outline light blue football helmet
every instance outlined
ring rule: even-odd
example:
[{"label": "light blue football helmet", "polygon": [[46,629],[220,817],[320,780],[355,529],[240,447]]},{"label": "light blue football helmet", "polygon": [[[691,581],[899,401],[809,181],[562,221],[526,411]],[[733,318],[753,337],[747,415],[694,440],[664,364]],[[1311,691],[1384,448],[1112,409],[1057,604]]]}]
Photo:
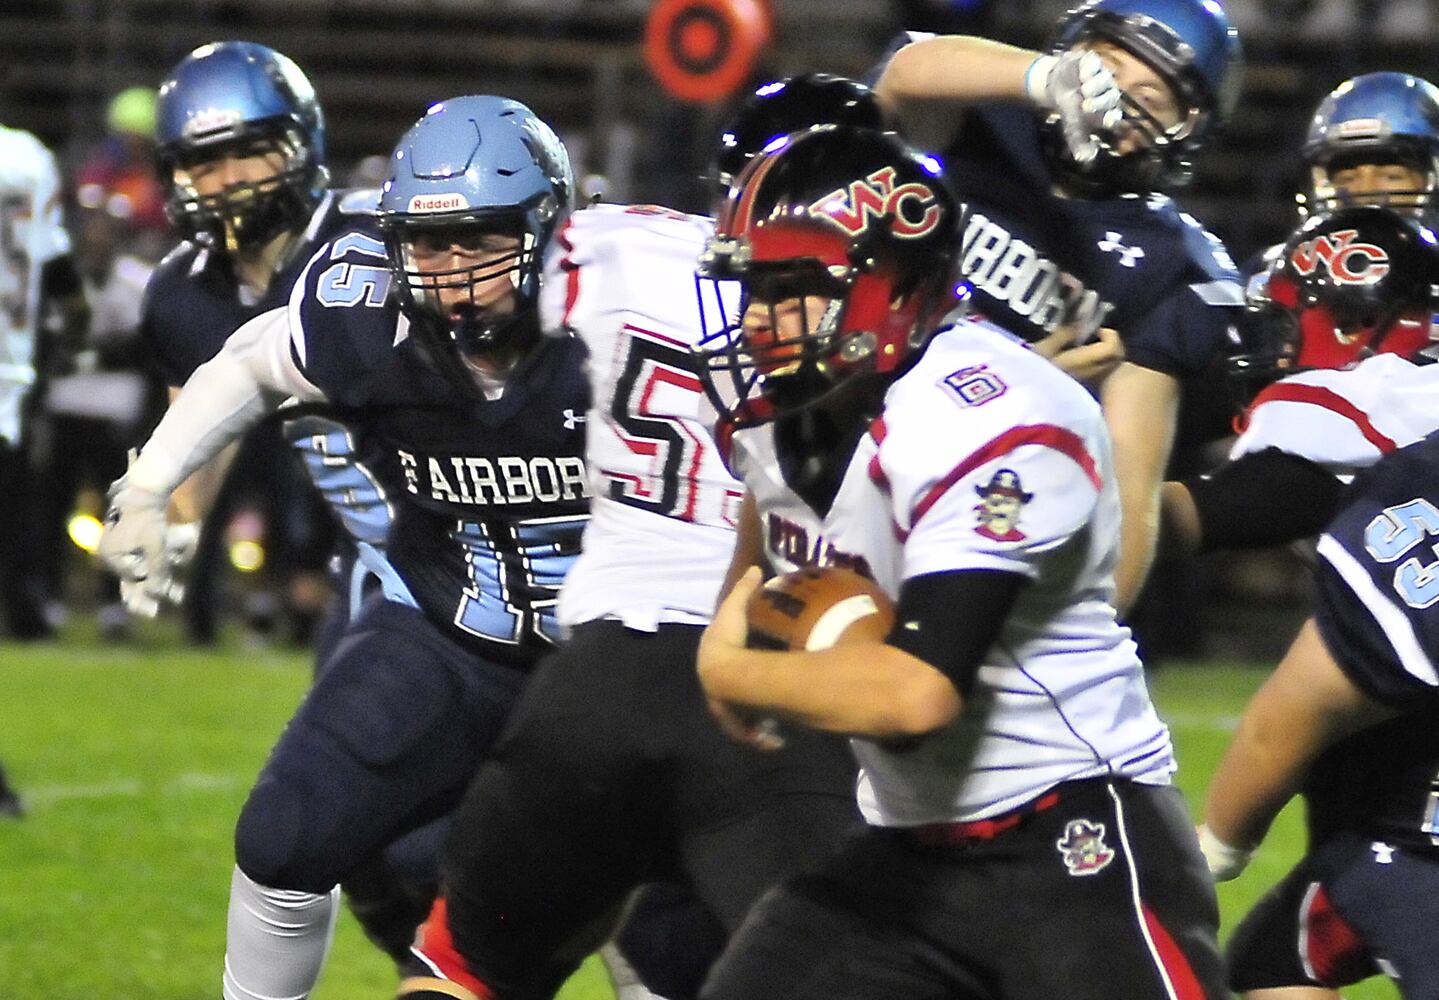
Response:
[{"label": "light blue football helmet", "polygon": [[[1339,85],[1317,107],[1301,152],[1310,173],[1310,190],[1300,199],[1302,212],[1328,213],[1350,205],[1380,205],[1415,216],[1432,229],[1439,220],[1439,207],[1433,198],[1439,185],[1439,88],[1423,79],[1401,72],[1378,72],[1358,76]],[[1337,169],[1363,164],[1400,164],[1419,171],[1425,178],[1420,188],[1360,194],[1338,190],[1331,180]]]},{"label": "light blue football helmet", "polygon": [[[537,305],[543,255],[572,204],[574,185],[568,154],[556,134],[523,103],[496,96],[464,96],[436,103],[402,138],[392,153],[389,176],[380,190],[379,221],[385,233],[396,294],[417,339],[433,362],[453,376],[465,359],[486,356],[505,363],[521,355],[539,334]],[[477,300],[476,289],[506,275],[516,293],[497,306]],[[499,257],[483,253],[496,237],[508,237],[519,246]],[[465,298],[444,293],[456,288],[469,291]],[[466,260],[467,253],[484,259]]]},{"label": "light blue football helmet", "polygon": [[1192,157],[1214,127],[1233,111],[1237,101],[1242,71],[1242,52],[1238,34],[1219,0],[1092,0],[1072,10],[1061,21],[1050,50],[1058,53],[1089,42],[1108,41],[1126,50],[1153,68],[1173,89],[1184,113],[1178,124],[1166,128],[1138,102],[1125,95],[1120,101],[1126,124],[1145,138],[1143,148],[1123,154],[1102,134],[1098,160],[1081,169],[1068,154],[1055,121],[1050,121],[1048,150],[1052,161],[1081,194],[1138,193],[1186,184],[1192,172]]},{"label": "light blue football helmet", "polygon": [[[265,46],[245,41],[223,41],[199,46],[176,66],[159,88],[156,112],[157,162],[167,193],[167,212],[183,235],[234,253],[266,244],[283,231],[302,227],[323,194],[329,178],[325,166],[325,131],[323,115],[309,80],[291,59]],[[248,156],[278,153],[282,165],[273,176],[257,181],[232,184],[217,193],[201,196],[190,178],[191,169],[224,156]]]}]

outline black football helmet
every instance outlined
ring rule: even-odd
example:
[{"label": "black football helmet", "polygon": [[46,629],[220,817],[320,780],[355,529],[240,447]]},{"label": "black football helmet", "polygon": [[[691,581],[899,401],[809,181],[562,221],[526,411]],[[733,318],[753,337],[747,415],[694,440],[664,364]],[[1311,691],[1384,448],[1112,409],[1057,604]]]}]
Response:
[{"label": "black football helmet", "polygon": [[886,127],[883,113],[871,88],[855,80],[825,73],[807,73],[764,84],[748,97],[721,134],[710,171],[717,198],[722,198],[750,160],[778,138],[818,125],[835,125],[882,131]]},{"label": "black football helmet", "polygon": [[[757,425],[816,404],[859,376],[895,376],[920,351],[967,286],[955,287],[960,208],[941,179],[939,162],[913,149],[892,133],[823,125],[775,141],[749,163],[728,195],[698,267],[701,313],[707,336],[699,345],[707,388],[721,416],[721,431]],[[728,281],[739,288],[738,311],[712,315]],[[795,336],[778,309],[795,309],[801,313]],[[816,313],[805,301],[824,300]]]},{"label": "black football helmet", "polygon": [[1301,370],[1345,368],[1378,353],[1394,353],[1411,360],[1428,360],[1435,347],[1433,316],[1439,305],[1439,251],[1434,234],[1410,217],[1378,206],[1356,206],[1307,220],[1272,261],[1265,277],[1251,286],[1247,311],[1239,326],[1240,348],[1229,360],[1230,375],[1251,393],[1276,378]]}]

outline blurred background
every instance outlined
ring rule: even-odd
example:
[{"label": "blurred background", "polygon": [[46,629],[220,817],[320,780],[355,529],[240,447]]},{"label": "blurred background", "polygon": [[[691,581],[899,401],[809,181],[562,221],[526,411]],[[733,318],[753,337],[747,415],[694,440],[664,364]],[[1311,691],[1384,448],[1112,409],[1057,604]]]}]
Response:
[{"label": "blurred background", "polygon": [[[98,613],[105,635],[124,639],[129,626],[82,551],[93,544],[105,484],[123,468],[123,448],[141,440],[158,398],[132,334],[147,269],[173,244],[150,163],[154,89],[169,68],[200,42],[239,37],[268,44],[292,56],[312,78],[327,116],[331,172],[340,184],[375,184],[393,140],[434,100],[462,93],[493,92],[521,99],[554,124],[568,145],[587,194],[694,210],[705,207],[699,178],[710,144],[738,98],[758,82],[812,69],[862,76],[900,28],[977,33],[1038,47],[1065,6],[1060,0],[153,0],[14,0],[0,5],[0,123],[32,131],[57,152],[66,178],[69,219],[96,317],[78,369],[137,374],[142,380],[101,406],[93,392],[60,383],[78,368],[72,355],[53,361],[54,385],[34,437],[36,519],[51,540],[39,579],[52,625]],[[1311,111],[1322,96],[1347,76],[1380,68],[1439,75],[1439,4],[1428,0],[1234,0],[1227,5],[1244,38],[1248,67],[1239,111],[1201,156],[1196,182],[1179,200],[1243,260],[1284,236],[1294,223],[1293,193],[1301,180],[1296,153]],[[255,634],[305,642],[323,594],[310,554],[328,551],[330,527],[322,510],[283,484],[289,470],[253,468],[231,485],[222,527],[212,531],[202,579],[185,617],[190,639],[210,642],[231,608]],[[1276,655],[1302,611],[1305,575],[1294,553],[1267,553],[1160,566],[1136,621],[1154,662],[1205,656],[1269,659]],[[1223,456],[1222,446],[1182,448],[1174,472],[1190,473]]]}]

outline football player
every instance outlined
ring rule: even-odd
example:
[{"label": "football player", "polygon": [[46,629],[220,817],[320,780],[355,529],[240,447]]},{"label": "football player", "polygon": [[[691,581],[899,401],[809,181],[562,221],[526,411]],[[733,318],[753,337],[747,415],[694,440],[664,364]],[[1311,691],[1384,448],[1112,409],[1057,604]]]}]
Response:
[{"label": "football player", "polygon": [[[1112,998],[1223,997],[1215,899],[1171,775],[1174,765],[1169,735],[1150,704],[1135,647],[1112,607],[1120,509],[1103,415],[1084,388],[985,319],[944,320],[956,298],[959,208],[945,190],[937,162],[885,134],[820,128],[775,146],[751,164],[728,200],[700,268],[704,277],[742,284],[741,320],[714,334],[705,353],[734,468],[753,497],[764,558],[778,571],[810,564],[859,566],[898,602],[897,625],[884,642],[860,642],[811,653],[746,649],[745,605],[761,574],[749,569],[720,607],[700,646],[698,669],[706,692],[731,730],[757,740],[756,716],[849,736],[862,768],[857,798],[869,828],[817,872],[787,881],[754,908],[705,984],[709,998],[893,998],[946,996]],[[994,485],[1013,497],[1001,534],[975,501]]]},{"label": "football player", "polygon": [[[196,368],[211,358],[239,324],[281,303],[310,252],[345,226],[363,200],[327,190],[324,118],[309,80],[289,58],[267,47],[244,41],[224,41],[201,46],[176,65],[159,89],[156,113],[157,167],[166,195],[166,210],[184,241],[161,262],[147,286],[140,328],[173,399]],[[199,524],[214,506],[235,452],[231,449],[175,491],[169,535],[169,555],[160,572],[140,586],[125,587],[130,610],[153,616],[162,600],[178,600],[184,590],[180,581],[200,542]],[[360,528],[362,540],[383,540],[384,504],[361,471],[347,465],[344,473],[328,473],[351,480],[326,493],[349,528]],[[295,494],[293,469],[272,433],[251,436],[246,466],[263,465],[272,471],[266,488],[278,508],[301,508],[307,497]],[[192,602],[193,632],[203,639],[211,631],[203,609]],[[301,453],[310,451],[314,427],[291,429]],[[362,524],[379,509],[378,525]],[[358,498],[346,505],[346,488]]]},{"label": "football player", "polygon": [[[167,195],[167,212],[185,240],[161,262],[146,288],[141,329],[174,400],[197,367],[212,359],[235,330],[248,320],[285,305],[297,279],[314,254],[374,210],[375,192],[330,190],[327,186],[324,116],[309,80],[294,62],[270,48],[246,41],[221,41],[200,47],[178,62],[160,88],[157,109],[158,167]],[[355,556],[360,545],[381,556],[392,517],[392,501],[374,468],[384,456],[358,454],[356,435],[331,415],[297,412],[281,429],[345,531],[334,584],[339,592],[332,621],[322,630],[315,661],[318,672],[345,623],[358,612],[362,590],[373,583]],[[176,489],[172,496],[165,559],[142,583],[126,585],[132,609],[153,615],[161,601],[178,599],[184,590],[180,580],[198,543],[198,523],[210,513],[235,450],[231,447]],[[398,886],[379,858],[346,878],[345,895],[367,933],[399,962],[406,953],[415,926],[428,909],[434,876],[415,886]],[[309,497],[295,495],[297,479],[276,438],[250,434],[249,461],[264,461],[271,472],[266,490],[277,507],[304,508]],[[415,841],[420,856],[394,859],[410,871],[436,868],[435,852]]]},{"label": "football player", "polygon": [[1439,532],[1433,485],[1439,472],[1439,437],[1433,435],[1388,455],[1357,478],[1319,542],[1314,612],[1275,671],[1252,699],[1209,787],[1201,839],[1217,880],[1238,877],[1280,808],[1298,792],[1308,803],[1309,849],[1294,870],[1259,903],[1234,933],[1232,983],[1249,998],[1313,998],[1380,973],[1392,978],[1405,998],[1439,996],[1439,970],[1432,953],[1432,929],[1439,913],[1439,800],[1436,796],[1439,637],[1430,539]]},{"label": "football player", "polygon": [[588,404],[578,340],[540,338],[536,307],[541,257],[568,211],[574,189],[567,154],[554,133],[523,104],[497,97],[463,97],[434,105],[395,147],[376,219],[360,216],[308,254],[287,296],[240,327],[214,358],[197,368],[114,494],[102,553],[132,580],[147,581],[163,562],[166,499],[184,477],[288,396],[331,408],[381,460],[373,466],[396,509],[384,561],[361,549],[383,590],[350,625],[317,682],[280,738],[239,817],[224,978],[226,1000],[305,997],[318,978],[333,923],[335,885],[398,837],[453,809],[535,663],[559,635],[554,606],[558,586],[579,548],[590,493],[584,470],[582,416]]},{"label": "football player", "polygon": [[[1348,206],[1371,205],[1390,208],[1432,228],[1436,219],[1433,193],[1439,184],[1439,91],[1429,82],[1404,72],[1379,72],[1357,76],[1340,84],[1316,107],[1300,152],[1306,172],[1305,188],[1295,195],[1301,218],[1332,213]],[[1250,299],[1264,295],[1264,283],[1283,246],[1274,245],[1245,264]]]},{"label": "football player", "polygon": [[1433,194],[1439,183],[1439,89],[1427,81],[1406,73],[1380,72],[1360,75],[1339,85],[1316,109],[1301,153],[1308,172],[1308,190],[1298,197],[1303,213],[1324,214],[1348,205],[1378,205],[1409,214],[1431,229],[1439,217]]},{"label": "football player", "polygon": [[[61,185],[53,154],[31,133],[0,126],[0,265],[0,595],[11,638],[28,641],[48,637],[52,630],[45,618],[34,563],[33,533],[29,527],[29,499],[33,492],[25,450],[26,406],[36,380],[36,356],[40,352],[41,314],[48,306],[57,308],[63,324],[62,337],[76,340],[89,320],[82,283],[71,256],[69,238],[62,221]],[[22,802],[0,767],[0,817],[19,818],[23,813]]]},{"label": "football player", "polygon": [[977,311],[1029,341],[1041,341],[1064,323],[1075,329],[1081,343],[1108,325],[1122,340],[1125,359],[1099,390],[1115,449],[1116,472],[1125,515],[1116,590],[1121,613],[1137,599],[1155,552],[1161,483],[1173,444],[1183,384],[1210,373],[1226,352],[1227,329],[1244,303],[1237,273],[1223,246],[1165,196],[1188,178],[1194,154],[1235,103],[1240,75],[1239,38],[1217,0],[1091,0],[1064,17],[1048,53],[1020,49],[972,36],[921,37],[898,50],[885,66],[875,89],[899,115],[910,137],[939,155],[969,213],[962,236],[961,265],[973,285]]},{"label": "football player", "polygon": [[1287,242],[1271,267],[1264,295],[1243,322],[1245,349],[1231,359],[1232,374],[1244,394],[1265,383],[1244,412],[1242,432],[1220,470],[1164,486],[1165,547],[1186,553],[1266,546],[1316,536],[1331,519],[1343,484],[1385,455],[1439,430],[1439,409],[1432,404],[1439,387],[1434,318],[1439,306],[1439,250],[1432,235],[1413,220],[1382,208],[1365,206],[1310,218]]},{"label": "football player", "polygon": [[[399,991],[407,998],[531,996],[552,990],[565,945],[617,907],[636,884],[656,878],[675,882],[702,903],[720,929],[696,942],[668,939],[662,951],[647,944],[647,936],[685,912],[669,895],[661,915],[640,897],[644,934],[631,917],[620,941],[648,988],[672,1000],[693,996],[718,947],[766,887],[832,853],[860,820],[853,804],[854,765],[842,741],[819,734],[797,734],[772,758],[728,741],[709,717],[695,671],[695,652],[733,554],[743,489],[727,472],[711,432],[698,370],[694,267],[714,227],[710,219],[654,206],[598,206],[575,213],[560,235],[543,284],[542,311],[547,332],[577,336],[586,345],[593,400],[587,416],[587,455],[594,499],[582,553],[562,587],[558,614],[572,632],[561,651],[542,664],[461,807],[444,869],[443,898],[416,940],[417,972]],[[818,73],[761,86],[722,135],[713,173],[722,191],[760,149],[791,132],[821,122],[880,127],[881,113],[868,87]],[[722,289],[719,307],[735,308],[734,297]]]},{"label": "football player", "polygon": [[0,126],[0,249],[0,370],[0,596],[10,636],[20,641],[48,637],[52,630],[44,615],[42,590],[34,562],[37,555],[29,505],[34,491],[26,451],[28,421],[25,415],[37,382],[37,362],[45,356],[47,345],[40,343],[42,315],[55,311],[62,323],[57,342],[77,343],[89,321],[82,283],[72,257],[69,236],[63,225],[61,183],[53,154],[32,133]]},{"label": "football player", "polygon": [[[1439,413],[1432,403],[1439,390],[1439,366],[1433,365],[1433,314],[1439,306],[1439,248],[1418,222],[1378,207],[1355,207],[1312,218],[1290,239],[1271,268],[1266,302],[1249,330],[1256,335],[1249,352],[1235,359],[1247,385],[1266,375],[1285,374],[1258,394],[1228,464],[1213,474],[1165,487],[1166,538],[1193,552],[1270,545],[1317,536],[1339,511],[1343,485],[1376,462],[1439,431]],[[1377,767],[1370,748],[1362,741],[1326,751],[1303,781],[1311,834],[1307,858],[1245,917],[1230,940],[1228,959],[1230,986],[1255,1000],[1307,1000],[1339,996],[1333,989],[1375,973],[1371,958],[1397,945],[1383,921],[1353,929],[1325,893],[1341,880],[1365,878],[1369,859],[1353,852],[1336,861],[1333,845],[1347,837],[1372,838],[1366,824],[1383,813],[1388,787],[1358,806],[1351,800],[1359,773],[1348,766]],[[1304,704],[1281,706],[1278,701],[1304,670],[1316,669],[1316,646],[1299,653],[1302,638],[1289,659],[1254,705],[1255,718],[1275,719],[1275,711],[1304,712]],[[1201,838],[1216,874],[1233,878],[1247,855],[1213,833],[1204,833]],[[1397,739],[1402,754],[1414,749],[1402,726],[1375,736],[1378,741]],[[1366,755],[1341,765],[1336,761],[1357,750]]]}]

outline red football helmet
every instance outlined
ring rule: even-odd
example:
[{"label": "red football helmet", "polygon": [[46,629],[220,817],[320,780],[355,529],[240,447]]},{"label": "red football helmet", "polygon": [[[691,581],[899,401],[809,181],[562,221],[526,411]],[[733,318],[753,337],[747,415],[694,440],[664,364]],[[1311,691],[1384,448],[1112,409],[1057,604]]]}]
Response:
[{"label": "red football helmet", "polygon": [[1288,241],[1250,297],[1249,312],[1241,326],[1246,350],[1231,358],[1231,371],[1259,383],[1300,370],[1345,368],[1377,353],[1392,353],[1414,360],[1436,346],[1434,314],[1439,304],[1439,252],[1434,235],[1411,218],[1377,206],[1357,206],[1308,220]]},{"label": "red football helmet", "polygon": [[[777,139],[747,166],[728,195],[698,269],[701,310],[707,338],[699,345],[711,398],[732,428],[756,425],[816,403],[858,376],[896,374],[925,344],[943,316],[955,306],[959,208],[940,178],[940,166],[890,133],[830,125]],[[724,307],[725,288],[739,290],[738,309]]]}]

